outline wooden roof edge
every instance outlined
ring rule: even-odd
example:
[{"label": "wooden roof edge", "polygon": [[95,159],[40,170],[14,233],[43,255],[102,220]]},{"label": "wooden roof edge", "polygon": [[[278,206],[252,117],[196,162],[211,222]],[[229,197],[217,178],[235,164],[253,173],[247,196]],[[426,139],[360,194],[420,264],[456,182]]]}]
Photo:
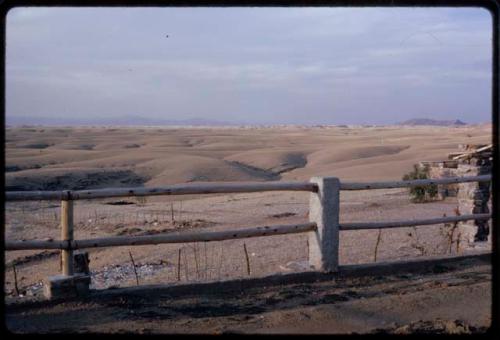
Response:
[{"label": "wooden roof edge", "polygon": [[466,152],[458,153],[448,153],[449,157],[453,157],[450,159],[455,160],[456,160],[471,156],[475,154],[482,153],[480,152],[488,151],[492,149],[493,144],[490,144],[483,147],[477,149]]}]

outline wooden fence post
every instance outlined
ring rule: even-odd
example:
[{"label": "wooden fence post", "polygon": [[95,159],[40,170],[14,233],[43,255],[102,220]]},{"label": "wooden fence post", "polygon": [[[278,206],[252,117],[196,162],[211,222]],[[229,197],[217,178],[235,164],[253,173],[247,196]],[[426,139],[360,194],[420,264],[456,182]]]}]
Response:
[{"label": "wooden fence post", "polygon": [[338,271],[339,242],[339,200],[340,182],[338,178],[332,177],[314,177],[309,181],[318,185],[318,192],[314,192],[310,194],[309,220],[316,223],[317,229],[313,231],[309,232],[309,263],[315,269],[324,272],[334,272]]},{"label": "wooden fence post", "polygon": [[[61,201],[61,240],[66,241],[73,241],[73,201],[69,198]],[[62,268],[62,275],[69,276],[73,275],[73,250],[61,250]]]}]

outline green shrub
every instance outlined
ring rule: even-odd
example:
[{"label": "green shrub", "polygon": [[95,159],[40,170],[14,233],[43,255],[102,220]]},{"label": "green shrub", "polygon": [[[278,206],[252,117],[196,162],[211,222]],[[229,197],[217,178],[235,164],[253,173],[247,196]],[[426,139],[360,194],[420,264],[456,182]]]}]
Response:
[{"label": "green shrub", "polygon": [[[409,188],[409,192],[412,197],[412,201],[416,203],[420,203],[430,201],[434,199],[437,195],[438,189],[436,184],[429,184],[431,185],[426,185],[411,187]],[[427,179],[429,178],[429,168],[430,167],[426,166],[422,168],[415,163],[413,171],[410,172],[404,175],[402,179],[406,181],[406,180]]]}]

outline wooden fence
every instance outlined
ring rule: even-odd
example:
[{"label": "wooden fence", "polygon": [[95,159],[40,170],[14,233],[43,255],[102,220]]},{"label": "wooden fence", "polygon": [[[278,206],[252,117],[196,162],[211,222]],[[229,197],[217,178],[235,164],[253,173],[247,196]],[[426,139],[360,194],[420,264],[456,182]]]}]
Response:
[{"label": "wooden fence", "polygon": [[[130,188],[69,191],[38,191],[6,192],[6,201],[45,200],[61,200],[61,240],[5,240],[6,251],[44,249],[61,249],[62,273],[65,277],[73,275],[73,251],[78,249],[100,247],[147,245],[171,243],[204,242],[308,232],[309,236],[309,264],[318,271],[329,272],[338,272],[339,234],[340,230],[353,230],[403,227],[473,220],[488,220],[492,214],[476,214],[418,220],[379,222],[339,223],[340,190],[360,190],[409,187],[436,184],[445,184],[469,182],[491,182],[491,174],[481,176],[447,178],[441,179],[365,183],[343,182],[334,177],[314,177],[308,182],[279,182],[186,184],[152,188]],[[263,226],[236,230],[174,234],[173,233],[142,236],[122,236],[75,240],[73,236],[73,200],[134,196],[171,195],[262,192],[263,191],[303,191],[310,192],[309,223],[285,225]]]}]

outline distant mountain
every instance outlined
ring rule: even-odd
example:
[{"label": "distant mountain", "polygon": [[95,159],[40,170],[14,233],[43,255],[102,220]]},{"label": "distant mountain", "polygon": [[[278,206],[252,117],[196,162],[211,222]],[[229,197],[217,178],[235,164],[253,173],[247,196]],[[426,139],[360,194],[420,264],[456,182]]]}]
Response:
[{"label": "distant mountain", "polygon": [[28,125],[59,126],[80,126],[84,125],[109,126],[191,126],[230,126],[241,125],[244,123],[238,123],[221,121],[201,118],[192,118],[181,120],[176,120],[156,118],[149,118],[137,116],[108,117],[98,118],[84,118],[66,117],[62,118],[25,116],[23,117],[12,117],[6,116],[6,123],[13,126]]},{"label": "distant mountain", "polygon": [[414,119],[406,120],[406,121],[398,123],[398,125],[422,126],[460,126],[467,125],[467,124],[458,119],[456,120],[440,120],[421,118],[416,118]]}]

